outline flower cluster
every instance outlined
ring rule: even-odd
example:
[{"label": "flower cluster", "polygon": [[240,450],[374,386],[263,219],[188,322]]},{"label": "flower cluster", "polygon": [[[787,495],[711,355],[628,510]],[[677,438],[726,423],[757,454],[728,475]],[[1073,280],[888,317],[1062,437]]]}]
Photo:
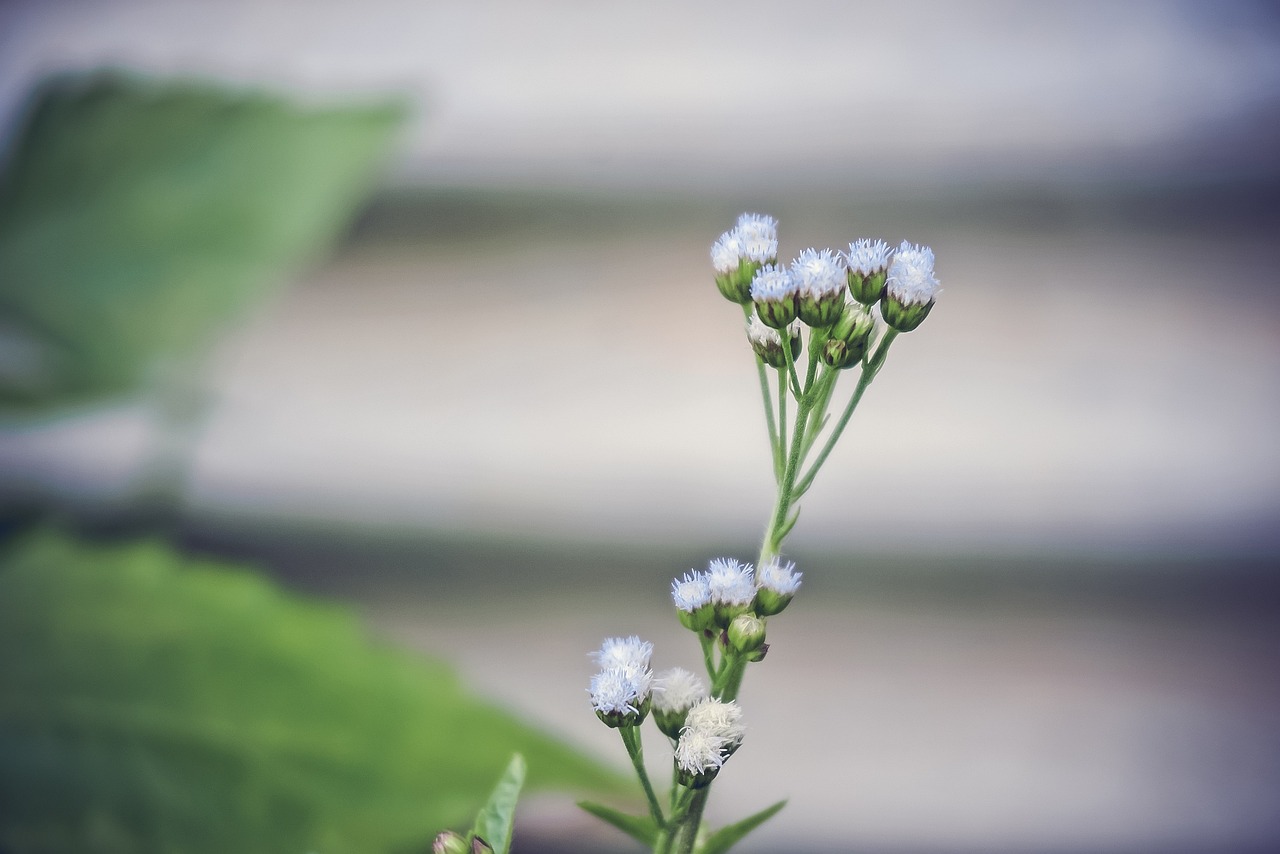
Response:
[{"label": "flower cluster", "polygon": [[611,727],[638,725],[649,712],[654,675],[649,667],[654,645],[635,636],[624,638],[607,638],[600,650],[592,654],[601,668],[592,678],[589,689],[592,704],[601,720]]},{"label": "flower cluster", "polygon": [[798,319],[814,329],[828,331],[820,357],[830,367],[845,368],[859,363],[875,335],[876,320],[870,309],[877,305],[886,325],[899,332],[912,331],[926,318],[941,287],[935,275],[933,250],[904,241],[895,251],[883,240],[859,239],[850,243],[847,252],[806,248],[788,265],[777,263],[777,222],[770,217],[744,213],[737,226],[714,242],[711,253],[718,286],[727,299],[752,308],[747,330],[750,343],[765,364],[782,368],[787,359],[780,330],[788,329],[793,347],[790,360],[798,358],[800,331],[794,324]]}]

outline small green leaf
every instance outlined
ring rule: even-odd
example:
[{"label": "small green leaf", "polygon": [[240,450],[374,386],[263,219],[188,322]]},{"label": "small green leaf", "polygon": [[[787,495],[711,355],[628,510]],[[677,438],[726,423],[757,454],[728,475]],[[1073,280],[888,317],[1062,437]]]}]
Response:
[{"label": "small green leaf", "polygon": [[622,831],[643,844],[652,846],[656,840],[658,834],[658,830],[650,816],[633,816],[591,801],[579,801],[577,805],[585,811],[597,817]]},{"label": "small green leaf", "polygon": [[731,825],[725,826],[714,833],[697,849],[699,854],[722,854],[727,851],[750,832],[780,811],[788,801],[784,799],[767,808]]},{"label": "small green leaf", "polygon": [[477,816],[472,834],[481,837],[498,854],[509,854],[516,804],[525,778],[526,768],[523,757],[517,753],[513,757],[486,803]]}]

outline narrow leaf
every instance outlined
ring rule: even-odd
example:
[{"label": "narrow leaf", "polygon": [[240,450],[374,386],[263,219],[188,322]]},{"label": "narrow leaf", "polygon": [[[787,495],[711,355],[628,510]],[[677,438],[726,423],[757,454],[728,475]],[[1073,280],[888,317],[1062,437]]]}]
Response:
[{"label": "narrow leaf", "polygon": [[788,801],[784,799],[767,808],[731,825],[726,826],[713,833],[698,849],[698,854],[721,854],[727,851],[749,833],[781,810]]},{"label": "narrow leaf", "polygon": [[483,838],[498,854],[509,854],[516,804],[525,778],[526,768],[523,757],[517,753],[511,760],[488,800],[477,816],[472,834]]},{"label": "narrow leaf", "polygon": [[633,816],[603,805],[588,801],[579,801],[578,806],[584,810],[617,828],[643,844],[652,846],[657,838],[658,830],[650,816]]}]

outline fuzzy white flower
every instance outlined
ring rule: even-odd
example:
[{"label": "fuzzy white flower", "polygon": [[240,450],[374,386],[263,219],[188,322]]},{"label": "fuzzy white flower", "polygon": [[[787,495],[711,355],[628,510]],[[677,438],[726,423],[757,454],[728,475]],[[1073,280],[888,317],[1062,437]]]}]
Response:
[{"label": "fuzzy white flower", "polygon": [[780,349],[782,345],[782,339],[779,331],[763,323],[754,312],[746,325],[746,334],[753,347],[764,347],[769,348],[776,347]]},{"label": "fuzzy white flower", "polygon": [[865,277],[886,269],[889,263],[889,259],[892,251],[888,244],[881,240],[860,239],[850,243],[845,257],[849,270]]},{"label": "fuzzy white flower", "polygon": [[697,572],[687,573],[682,579],[675,579],[672,583],[672,598],[676,607],[683,611],[692,612],[710,603],[711,599],[711,593],[705,573]]},{"label": "fuzzy white flower", "polygon": [[795,572],[795,563],[790,561],[783,565],[780,558],[774,557],[755,571],[755,582],[757,586],[774,592],[780,595],[794,595],[800,586],[802,573]]},{"label": "fuzzy white flower", "polygon": [[675,758],[679,769],[687,775],[707,777],[714,776],[728,758],[742,743],[745,733],[741,709],[735,701],[724,703],[708,696],[690,708],[675,751]]},{"label": "fuzzy white flower", "polygon": [[675,751],[675,760],[680,770],[690,775],[704,775],[711,771],[716,771],[723,766],[726,757],[724,740],[702,730],[693,730],[687,728],[681,732]]},{"label": "fuzzy white flower", "polygon": [[741,707],[735,701],[723,702],[713,697],[707,697],[697,703],[690,708],[686,721],[686,730],[699,730],[722,739],[726,746],[735,746],[742,742],[745,734],[745,726],[742,720],[743,715]]},{"label": "fuzzy white flower", "polygon": [[705,574],[711,600],[719,604],[738,606],[749,605],[755,596],[755,586],[752,573],[752,567],[730,558],[719,558],[711,561]]},{"label": "fuzzy white flower", "polygon": [[895,253],[888,269],[886,293],[903,305],[916,305],[930,303],[940,291],[940,283],[934,275],[934,254],[930,247],[914,245],[904,240]]},{"label": "fuzzy white flower", "polygon": [[790,271],[800,293],[817,298],[843,291],[846,285],[846,275],[843,257],[835,254],[829,249],[818,250],[811,248],[802,251],[791,264]]},{"label": "fuzzy white flower", "polygon": [[625,638],[619,637],[606,638],[599,651],[591,653],[591,657],[598,663],[603,671],[616,668],[631,671],[647,670],[653,651],[653,644],[633,635]]},{"label": "fuzzy white flower", "polygon": [[654,711],[660,713],[675,713],[687,710],[709,695],[705,682],[693,673],[683,668],[675,667],[658,674],[654,679],[652,692]]},{"label": "fuzzy white flower", "polygon": [[623,667],[607,667],[593,676],[588,690],[590,695],[592,704],[597,712],[616,715],[637,714],[651,693],[653,674],[648,668],[638,669]]},{"label": "fuzzy white flower", "polygon": [[744,251],[738,230],[734,229],[721,235],[711,248],[711,258],[713,266],[716,272],[722,275],[726,275],[737,269]]},{"label": "fuzzy white flower", "polygon": [[777,220],[770,216],[752,213],[742,213],[737,222],[736,229],[747,242],[753,239],[776,242],[778,237],[777,232]]},{"label": "fuzzy white flower", "polygon": [[754,300],[784,299],[798,293],[798,284],[787,268],[777,265],[766,264],[757,271],[751,285],[750,293]]}]

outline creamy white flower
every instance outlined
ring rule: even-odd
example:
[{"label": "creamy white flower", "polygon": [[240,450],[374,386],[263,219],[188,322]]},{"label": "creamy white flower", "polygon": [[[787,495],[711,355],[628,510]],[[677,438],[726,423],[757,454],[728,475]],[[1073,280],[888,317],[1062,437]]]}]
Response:
[{"label": "creamy white flower", "polygon": [[846,285],[846,274],[843,257],[835,255],[830,249],[817,250],[810,248],[801,252],[791,264],[790,271],[800,293],[817,298],[842,291]]},{"label": "creamy white flower", "polygon": [[660,673],[654,678],[652,693],[654,710],[663,713],[678,713],[686,710],[708,696],[707,686],[703,680],[688,670],[679,667],[675,667]]},{"label": "creamy white flower", "polygon": [[714,270],[720,274],[727,274],[737,269],[744,251],[738,230],[734,229],[721,235],[713,245],[711,249],[711,258]]},{"label": "creamy white flower", "polygon": [[797,293],[798,289],[797,283],[787,268],[776,265],[766,264],[757,271],[751,285],[751,298],[759,300],[782,299]]},{"label": "creamy white flower", "polygon": [[752,574],[752,567],[729,558],[719,558],[711,561],[705,574],[712,602],[726,605],[749,605],[755,596],[755,586]]},{"label": "creamy white flower", "polygon": [[895,253],[888,269],[886,291],[888,295],[904,305],[924,304],[933,300],[940,291],[940,283],[934,275],[934,254],[930,247],[913,245],[904,240]]},{"label": "creamy white flower", "polygon": [[802,574],[795,572],[795,563],[790,561],[783,565],[780,558],[775,557],[755,570],[755,582],[758,587],[764,588],[785,596],[794,595],[800,585]]},{"label": "creamy white flower", "polygon": [[672,598],[676,607],[683,611],[692,612],[711,602],[711,593],[705,573],[697,572],[686,573],[682,579],[674,579],[672,585]]},{"label": "creamy white flower", "polygon": [[647,669],[636,669],[625,667],[607,667],[593,676],[588,690],[590,695],[592,704],[597,711],[608,714],[636,714],[649,696],[652,686],[653,673]]},{"label": "creamy white flower", "polygon": [[782,348],[782,341],[779,331],[763,323],[754,312],[746,326],[746,333],[749,340],[753,345]]},{"label": "creamy white flower", "polygon": [[849,244],[849,250],[845,255],[846,262],[849,270],[863,276],[867,276],[887,268],[892,250],[887,243],[882,240],[859,239]]},{"label": "creamy white flower", "polygon": [[633,635],[625,638],[617,637],[606,638],[600,650],[590,654],[603,670],[618,668],[630,671],[639,671],[648,669],[653,650],[653,644]]}]

